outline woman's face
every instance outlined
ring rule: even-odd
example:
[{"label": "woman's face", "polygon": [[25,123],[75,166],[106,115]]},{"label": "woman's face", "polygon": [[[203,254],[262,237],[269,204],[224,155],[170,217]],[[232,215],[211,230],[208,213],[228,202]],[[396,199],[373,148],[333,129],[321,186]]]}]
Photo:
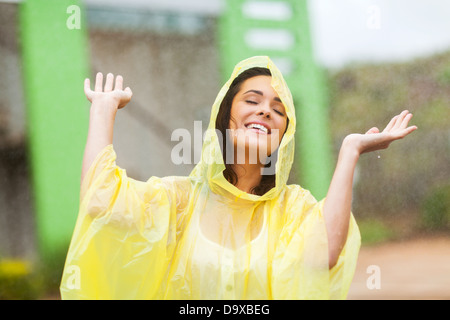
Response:
[{"label": "woman's face", "polygon": [[231,138],[234,143],[235,150],[248,150],[249,156],[254,156],[256,152],[259,156],[259,161],[261,162],[278,148],[287,125],[287,117],[285,109],[276,91],[271,87],[271,76],[257,76],[244,81],[241,85],[240,91],[236,95],[233,100],[231,110],[231,117],[229,125]]}]

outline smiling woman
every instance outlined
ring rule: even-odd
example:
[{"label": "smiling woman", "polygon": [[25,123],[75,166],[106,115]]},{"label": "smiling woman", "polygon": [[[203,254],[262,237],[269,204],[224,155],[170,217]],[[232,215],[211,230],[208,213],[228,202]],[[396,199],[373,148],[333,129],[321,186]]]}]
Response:
[{"label": "smiling woman", "polygon": [[[288,120],[284,106],[278,94],[271,85],[271,71],[266,68],[256,67],[244,71],[234,79],[221,104],[216,122],[216,128],[222,133],[223,143],[222,151],[226,169],[224,175],[230,183],[247,192],[261,195],[272,188],[275,184],[275,174],[262,174],[262,168],[275,165],[267,162],[276,161],[276,154],[270,157],[276,151],[287,128]],[[232,151],[233,157],[227,155]],[[233,160],[230,164],[229,158]]]},{"label": "smiling woman", "polygon": [[[118,167],[112,141],[113,122],[117,111],[128,103],[133,95],[130,88],[123,89],[123,79],[118,76],[113,89],[113,75],[109,74],[103,91],[102,76],[98,74],[94,93],[86,80],[85,93],[92,102],[90,124],[83,169],[80,211],[61,286],[62,298],[146,299],[342,299],[346,297],[354,272],[360,244],[360,234],[350,209],[353,171],[360,154],[386,147],[393,141],[409,134],[416,127],[406,127],[412,115],[405,111],[391,121],[383,132],[374,127],[365,134],[351,134],[344,141],[327,197],[318,203],[309,191],[295,184],[287,184],[294,157],[296,119],[292,96],[280,71],[268,57],[253,57],[239,63],[220,91],[212,107],[208,135],[203,143],[201,159],[188,177],[152,177],[145,182],[129,178],[124,170]],[[245,156],[243,163],[227,163],[227,153],[243,151],[250,153],[255,148],[265,149],[254,164]],[[74,265],[79,272],[78,287],[69,286]],[[273,173],[261,173],[269,161],[275,163]]]}]

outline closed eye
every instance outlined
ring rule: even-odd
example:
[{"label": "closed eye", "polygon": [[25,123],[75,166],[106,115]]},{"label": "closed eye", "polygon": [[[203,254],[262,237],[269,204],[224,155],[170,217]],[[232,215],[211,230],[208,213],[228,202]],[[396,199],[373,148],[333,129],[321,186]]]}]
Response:
[{"label": "closed eye", "polygon": [[285,115],[281,112],[277,110],[274,110],[276,113],[282,116],[283,116]]},{"label": "closed eye", "polygon": [[275,112],[279,115],[283,117],[285,116],[284,111],[283,113],[284,109],[280,108],[280,106],[276,105],[277,106],[273,106],[272,108],[274,111]]},{"label": "closed eye", "polygon": [[253,105],[259,104],[257,102],[250,100],[246,100],[246,103],[251,104],[255,104]]}]

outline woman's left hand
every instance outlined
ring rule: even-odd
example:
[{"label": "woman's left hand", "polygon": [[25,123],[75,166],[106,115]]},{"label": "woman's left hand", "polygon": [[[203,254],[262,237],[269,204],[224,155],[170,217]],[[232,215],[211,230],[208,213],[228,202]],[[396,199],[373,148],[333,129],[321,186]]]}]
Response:
[{"label": "woman's left hand", "polygon": [[393,118],[381,133],[377,127],[372,128],[364,134],[349,134],[344,140],[344,145],[349,145],[355,148],[359,154],[361,154],[387,148],[393,141],[404,138],[418,128],[415,126],[407,126],[412,117],[412,114],[406,110]]}]

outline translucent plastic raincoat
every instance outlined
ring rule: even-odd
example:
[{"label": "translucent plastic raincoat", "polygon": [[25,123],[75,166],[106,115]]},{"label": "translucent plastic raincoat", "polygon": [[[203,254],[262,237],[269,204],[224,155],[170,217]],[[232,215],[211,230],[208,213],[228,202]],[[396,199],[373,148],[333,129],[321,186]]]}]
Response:
[{"label": "translucent plastic raincoat", "polygon": [[360,244],[359,230],[352,215],[347,240],[336,265],[329,271],[326,227],[322,213],[323,201],[317,202],[309,192],[298,185],[286,185],[294,156],[295,112],[290,92],[280,72],[268,57],[254,57],[238,63],[229,81],[222,88],[212,108],[209,129],[214,129],[220,104],[232,81],[243,70],[256,66],[269,68],[272,74],[272,84],[285,106],[289,124],[281,143],[276,168],[276,186],[261,196],[245,193],[228,182],[223,175],[224,165],[217,134],[207,135],[203,144],[201,159],[189,176],[150,177],[145,183],[128,177],[126,171],[115,164],[116,156],[113,145],[106,146],[96,157],[82,183],[79,215],[68,254],[60,288],[63,299],[342,299],[346,297],[354,272]]}]

